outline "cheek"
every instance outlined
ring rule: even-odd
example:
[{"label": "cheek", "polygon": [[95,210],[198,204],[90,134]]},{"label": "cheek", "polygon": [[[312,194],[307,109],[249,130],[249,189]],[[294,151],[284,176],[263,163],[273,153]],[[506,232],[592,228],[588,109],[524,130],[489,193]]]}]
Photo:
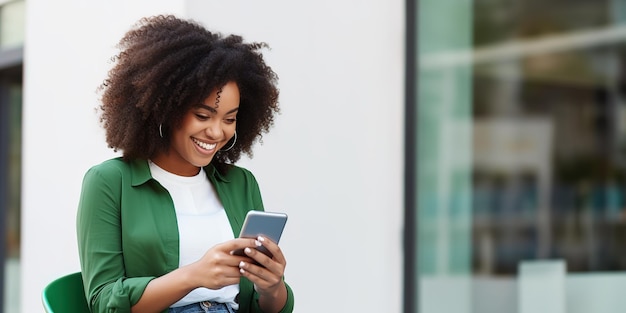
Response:
[{"label": "cheek", "polygon": [[226,129],[226,134],[229,138],[234,136],[236,131],[236,127],[233,123],[233,125],[228,125],[231,126]]},{"label": "cheek", "polygon": [[178,131],[179,133],[179,137],[187,137],[196,135],[204,130],[203,124],[195,118],[193,117],[188,117],[183,120],[183,121]]},{"label": "cheek", "polygon": [[191,127],[188,127],[192,124],[185,122],[182,127],[176,129],[172,135],[172,140],[171,145],[175,147],[178,151],[179,150],[185,146],[189,140]]},{"label": "cheek", "polygon": [[184,141],[185,136],[181,132],[177,132],[172,138],[172,140],[170,144],[171,147],[179,153],[181,153],[184,149],[185,151],[185,139]]}]

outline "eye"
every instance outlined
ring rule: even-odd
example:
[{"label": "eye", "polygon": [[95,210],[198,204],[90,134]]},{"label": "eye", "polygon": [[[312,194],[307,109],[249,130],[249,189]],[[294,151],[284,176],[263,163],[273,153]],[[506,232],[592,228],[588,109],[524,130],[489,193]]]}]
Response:
[{"label": "eye", "polygon": [[225,122],[228,124],[232,124],[236,122],[236,118],[228,118],[224,120],[226,121]]},{"label": "eye", "polygon": [[195,115],[197,119],[201,120],[202,121],[206,120],[210,118],[211,117],[203,114],[197,113]]}]

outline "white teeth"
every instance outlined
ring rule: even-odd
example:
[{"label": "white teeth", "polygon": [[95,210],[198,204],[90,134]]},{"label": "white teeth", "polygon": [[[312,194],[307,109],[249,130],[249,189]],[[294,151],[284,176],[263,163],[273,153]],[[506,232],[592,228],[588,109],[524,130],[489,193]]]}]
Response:
[{"label": "white teeth", "polygon": [[213,150],[216,146],[217,145],[216,143],[212,144],[208,144],[200,141],[194,138],[193,141],[202,148],[206,150]]}]

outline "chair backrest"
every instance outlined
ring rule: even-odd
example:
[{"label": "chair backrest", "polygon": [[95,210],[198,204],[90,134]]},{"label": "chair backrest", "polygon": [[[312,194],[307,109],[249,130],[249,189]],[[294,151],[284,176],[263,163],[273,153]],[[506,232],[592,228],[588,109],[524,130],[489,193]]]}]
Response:
[{"label": "chair backrest", "polygon": [[43,290],[42,297],[43,306],[47,313],[90,313],[84,293],[82,277],[81,272],[77,272],[59,278],[48,284]]}]

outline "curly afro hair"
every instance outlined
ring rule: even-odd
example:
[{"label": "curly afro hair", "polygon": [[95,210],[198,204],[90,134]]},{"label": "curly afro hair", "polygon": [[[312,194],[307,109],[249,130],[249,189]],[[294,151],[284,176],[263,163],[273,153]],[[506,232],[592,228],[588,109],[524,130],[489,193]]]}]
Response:
[{"label": "curly afro hair", "polygon": [[99,89],[102,93],[101,122],[106,132],[106,140],[110,148],[121,151],[124,159],[148,159],[169,147],[169,137],[160,135],[160,126],[164,130],[172,129],[180,125],[183,117],[192,107],[201,103],[213,90],[218,90],[228,82],[235,81],[240,91],[240,101],[236,127],[237,141],[232,149],[217,153],[212,162],[220,169],[226,169],[226,164],[238,161],[242,152],[252,157],[252,145],[261,139],[263,133],[267,133],[273,124],[275,114],[279,112],[278,101],[277,75],[266,64],[259,50],[268,46],[264,43],[244,43],[242,37],[234,35],[224,36],[209,31],[195,21],[183,20],[171,15],[160,15],[142,19],[124,35],[117,46],[121,51],[113,58],[114,66]]}]

